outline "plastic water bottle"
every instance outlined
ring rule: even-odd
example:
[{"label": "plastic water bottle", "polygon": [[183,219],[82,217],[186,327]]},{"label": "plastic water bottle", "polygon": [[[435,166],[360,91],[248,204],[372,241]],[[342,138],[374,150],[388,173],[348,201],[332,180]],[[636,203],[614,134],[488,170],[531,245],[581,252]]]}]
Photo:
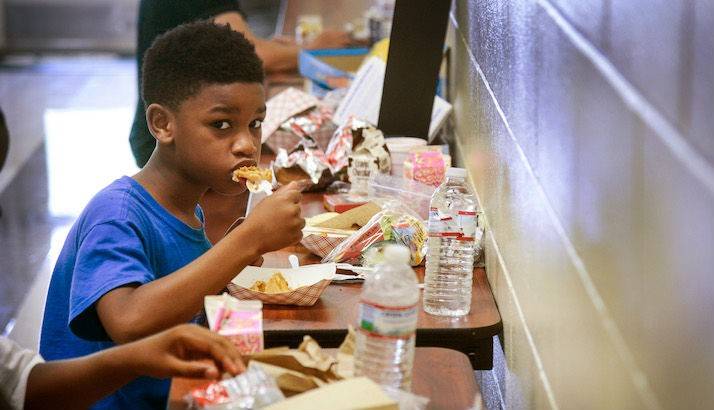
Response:
[{"label": "plastic water bottle", "polygon": [[469,313],[471,302],[473,268],[476,249],[476,199],[466,181],[466,170],[462,168],[450,168],[446,174],[446,180],[434,193],[431,200],[428,227],[429,235],[426,259],[425,282],[423,305],[425,312],[435,315],[448,316],[461,316]]},{"label": "plastic water bottle", "polygon": [[375,272],[369,275],[364,283],[360,302],[355,357],[355,375],[366,376],[381,385],[409,390],[411,385],[419,295],[418,282],[414,272],[409,265],[410,253],[406,247],[399,245],[387,245],[384,250],[384,262],[376,267]]}]

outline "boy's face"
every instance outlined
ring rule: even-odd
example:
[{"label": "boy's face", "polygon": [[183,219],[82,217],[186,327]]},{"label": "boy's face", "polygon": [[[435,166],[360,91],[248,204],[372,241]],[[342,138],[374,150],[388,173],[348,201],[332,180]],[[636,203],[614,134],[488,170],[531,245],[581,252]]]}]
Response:
[{"label": "boy's face", "polygon": [[239,194],[245,190],[245,182],[236,183],[232,179],[233,171],[242,166],[256,165],[260,157],[261,141],[261,127],[266,111],[264,91],[261,83],[232,83],[230,84],[212,84],[201,87],[199,92],[182,102],[174,116],[175,123],[174,138],[176,165],[193,181],[210,187],[217,192],[230,195]]}]

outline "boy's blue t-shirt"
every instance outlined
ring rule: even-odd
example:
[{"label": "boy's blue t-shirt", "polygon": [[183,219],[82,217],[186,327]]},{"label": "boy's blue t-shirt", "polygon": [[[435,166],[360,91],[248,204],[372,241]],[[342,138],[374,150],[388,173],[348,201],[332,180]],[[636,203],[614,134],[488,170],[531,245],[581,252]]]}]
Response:
[{"label": "boy's blue t-shirt", "polygon": [[[137,181],[123,176],[101,191],[92,199],[70,231],[53,272],[48,292],[41,335],[40,352],[46,360],[59,360],[87,355],[113,346],[98,317],[94,304],[106,293],[116,288],[132,284],[144,284],[172,273],[194,260],[211,247],[202,228],[191,228],[164,209]],[[96,404],[93,408],[130,409],[165,409],[170,381],[143,377],[132,382]],[[197,206],[197,216],[203,221],[201,210]],[[173,300],[165,300],[166,304],[173,304]]]}]

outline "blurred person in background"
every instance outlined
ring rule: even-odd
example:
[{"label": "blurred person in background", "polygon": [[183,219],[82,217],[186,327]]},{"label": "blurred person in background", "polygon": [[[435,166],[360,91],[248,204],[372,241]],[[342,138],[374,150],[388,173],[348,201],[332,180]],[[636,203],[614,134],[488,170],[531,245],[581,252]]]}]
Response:
[{"label": "blurred person in background", "polygon": [[[184,0],[180,1],[162,0],[141,0],[140,5],[138,23],[138,37],[136,54],[138,75],[138,95],[141,95],[141,85],[142,67],[144,54],[157,36],[181,24],[202,19],[211,19],[218,24],[228,24],[234,30],[243,33],[246,38],[254,44],[256,53],[263,62],[265,73],[296,70],[300,48],[290,39],[283,38],[265,39],[255,36],[250,29],[238,0]],[[206,220],[206,234],[211,243],[215,243],[224,236],[229,226],[239,217],[244,215],[247,203],[248,193],[238,197],[226,197],[209,190],[203,197],[201,204]],[[145,165],[155,148],[156,141],[149,131],[146,121],[144,104],[139,97],[129,140],[136,163],[140,168]],[[345,47],[350,44],[350,36],[344,31],[325,31],[305,47],[309,49]]]}]

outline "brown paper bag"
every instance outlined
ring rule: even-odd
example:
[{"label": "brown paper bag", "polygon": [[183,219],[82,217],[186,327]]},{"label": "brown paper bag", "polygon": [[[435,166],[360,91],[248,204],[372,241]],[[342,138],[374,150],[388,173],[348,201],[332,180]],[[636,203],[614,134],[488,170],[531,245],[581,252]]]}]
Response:
[{"label": "brown paper bag", "polygon": [[253,360],[249,364],[248,368],[259,367],[266,373],[274,377],[278,386],[286,397],[290,397],[297,394],[320,387],[326,383],[316,377],[310,376],[303,373],[287,369],[283,367],[276,366],[266,363]]},{"label": "brown paper bag", "polygon": [[365,377],[360,377],[338,381],[290,398],[278,403],[273,404],[264,408],[266,410],[346,410],[350,409],[371,410],[399,410],[397,402],[390,398],[376,383]]},{"label": "brown paper bag", "polygon": [[336,363],[336,359],[324,353],[318,343],[309,336],[305,336],[303,342],[297,350],[290,350],[286,348],[268,349],[260,353],[254,354],[246,357],[249,361],[253,360],[290,370],[308,376],[314,377],[325,383],[328,383],[343,379],[333,371],[333,367]]}]

